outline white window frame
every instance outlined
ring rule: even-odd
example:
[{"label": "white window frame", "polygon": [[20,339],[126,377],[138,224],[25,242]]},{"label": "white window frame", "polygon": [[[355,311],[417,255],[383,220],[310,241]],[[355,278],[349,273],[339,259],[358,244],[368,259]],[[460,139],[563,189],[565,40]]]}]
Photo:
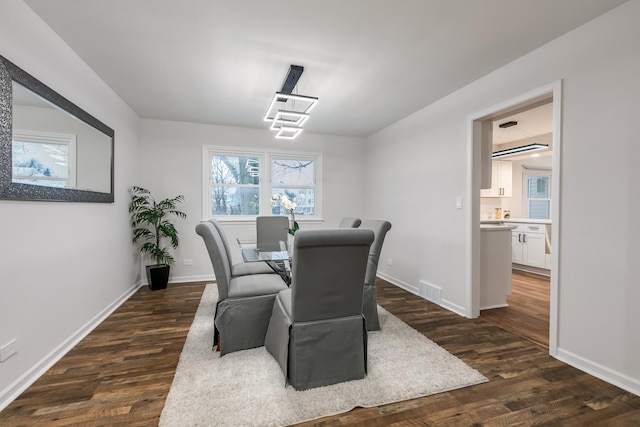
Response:
[{"label": "white window frame", "polygon": [[220,221],[229,223],[236,222],[240,223],[255,222],[256,216],[250,215],[221,215],[211,216],[210,159],[211,154],[220,155],[251,156],[260,158],[259,183],[260,205],[258,215],[271,215],[271,198],[272,194],[271,173],[271,162],[273,158],[303,160],[313,160],[315,164],[315,194],[314,199],[315,215],[305,215],[295,216],[298,223],[322,221],[322,153],[263,149],[220,146],[210,145],[202,145],[202,216],[203,220],[213,217]]},{"label": "white window frame", "polygon": [[[67,179],[40,177],[36,179],[43,181],[48,181],[46,180],[65,182],[65,188],[76,188],[77,184],[76,179],[76,143],[77,139],[75,134],[68,134],[27,130],[22,130],[14,129],[12,133],[12,142],[16,141],[39,144],[44,144],[67,145],[67,164],[68,168]],[[28,176],[16,176],[12,174],[12,180],[29,179],[34,179],[34,177]]]},{"label": "white window frame", "polygon": [[[530,219],[529,214],[529,200],[549,200],[549,219],[551,219],[553,214],[552,193],[552,171],[547,169],[526,169],[523,171],[522,182],[522,210],[524,214],[524,218]],[[530,199],[528,196],[528,185],[530,176],[536,176],[547,177],[549,181],[548,184],[548,192],[549,190],[548,198],[544,199]]]}]

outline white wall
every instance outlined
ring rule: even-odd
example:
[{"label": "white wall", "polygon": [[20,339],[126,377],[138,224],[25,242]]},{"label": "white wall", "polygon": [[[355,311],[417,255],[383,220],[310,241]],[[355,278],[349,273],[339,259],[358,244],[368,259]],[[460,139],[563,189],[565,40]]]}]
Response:
[{"label": "white wall", "polygon": [[[301,217],[296,218],[302,228],[318,228],[335,227],[343,216],[363,216],[364,160],[364,142],[362,138],[330,136],[304,133],[292,141],[275,139],[273,132],[267,128],[255,129],[151,120],[141,120],[140,181],[136,184],[151,190],[155,197],[160,199],[181,194],[185,196],[185,202],[180,206],[187,215],[187,220],[176,222],[180,235],[180,247],[173,253],[176,261],[171,270],[170,281],[175,282],[198,280],[210,280],[213,276],[213,269],[202,240],[195,232],[195,227],[202,219],[202,145],[212,145],[321,153],[323,172],[323,223],[307,223]],[[245,239],[255,239],[255,221],[244,223],[225,224],[225,230],[232,244],[238,236]],[[233,262],[241,262],[240,251],[236,249]],[[183,266],[183,259],[193,259],[193,266]]]},{"label": "white wall", "polygon": [[[368,215],[387,218],[394,224],[383,252],[383,259],[394,258],[393,267],[381,262],[379,271],[401,284],[416,287],[419,279],[441,286],[444,304],[452,308],[465,306],[466,259],[464,210],[455,209],[455,197],[465,194],[468,170],[466,146],[467,117],[559,80],[563,80],[561,183],[558,357],[585,370],[640,394],[640,340],[637,330],[640,319],[640,288],[635,265],[640,256],[640,233],[636,225],[640,203],[637,164],[640,154],[636,123],[640,113],[640,52],[637,43],[640,38],[640,0],[633,0],[517,60],[368,138],[366,210]],[[614,216],[594,208],[594,196],[600,206],[607,206]]]},{"label": "white wall", "polygon": [[0,27],[0,55],[5,57],[108,125],[115,130],[115,204],[105,204],[12,201],[0,200],[0,236],[3,244],[0,253],[0,345],[17,338],[18,353],[0,365],[0,408],[32,381],[76,339],[80,337],[95,318],[134,289],[138,270],[137,256],[130,243],[127,206],[128,202],[127,187],[137,180],[138,118],[23,2],[12,0],[0,0],[2,23]]}]

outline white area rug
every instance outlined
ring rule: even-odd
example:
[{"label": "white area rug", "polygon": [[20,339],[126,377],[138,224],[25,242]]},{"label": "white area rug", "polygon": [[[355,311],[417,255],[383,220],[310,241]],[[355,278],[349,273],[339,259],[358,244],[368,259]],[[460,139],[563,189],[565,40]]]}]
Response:
[{"label": "white area rug", "polygon": [[290,386],[285,387],[285,379],[277,363],[264,347],[227,354],[222,358],[211,349],[214,308],[217,300],[217,285],[209,284],[206,288],[187,338],[160,421],[160,426],[283,426],[345,412],[359,406],[370,407],[420,397],[464,387],[488,381],[484,376],[383,309],[378,307],[382,331],[368,333],[368,374],[365,379],[302,391],[297,391]]}]

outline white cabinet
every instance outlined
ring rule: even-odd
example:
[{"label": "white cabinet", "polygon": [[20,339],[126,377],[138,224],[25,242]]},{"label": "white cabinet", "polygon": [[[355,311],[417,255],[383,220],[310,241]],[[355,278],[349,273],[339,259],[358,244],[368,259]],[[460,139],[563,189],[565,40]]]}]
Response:
[{"label": "white cabinet", "polygon": [[491,188],[481,190],[481,197],[512,197],[512,163],[509,161],[499,161],[493,160],[492,165]]},{"label": "white cabinet", "polygon": [[541,268],[547,268],[547,257],[545,251],[545,226],[540,224],[509,224],[517,226],[512,231],[512,262],[514,263]]}]

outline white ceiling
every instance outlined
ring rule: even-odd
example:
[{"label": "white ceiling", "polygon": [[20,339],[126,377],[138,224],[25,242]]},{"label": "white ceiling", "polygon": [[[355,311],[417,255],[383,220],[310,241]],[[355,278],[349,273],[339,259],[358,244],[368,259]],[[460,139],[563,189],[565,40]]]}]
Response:
[{"label": "white ceiling", "polygon": [[279,90],[291,63],[306,67],[297,87],[300,94],[319,97],[319,102],[305,126],[306,131],[332,135],[367,136],[619,5],[626,0],[297,0],[24,0],[129,106],[144,118],[267,128],[262,119],[274,92]]},{"label": "white ceiling", "polygon": [[[552,133],[553,129],[553,103],[549,103],[529,109],[525,111],[517,113],[493,122],[493,144],[496,145],[522,140],[538,136]],[[510,121],[516,121],[517,125],[506,128],[500,128],[499,125]]]}]

